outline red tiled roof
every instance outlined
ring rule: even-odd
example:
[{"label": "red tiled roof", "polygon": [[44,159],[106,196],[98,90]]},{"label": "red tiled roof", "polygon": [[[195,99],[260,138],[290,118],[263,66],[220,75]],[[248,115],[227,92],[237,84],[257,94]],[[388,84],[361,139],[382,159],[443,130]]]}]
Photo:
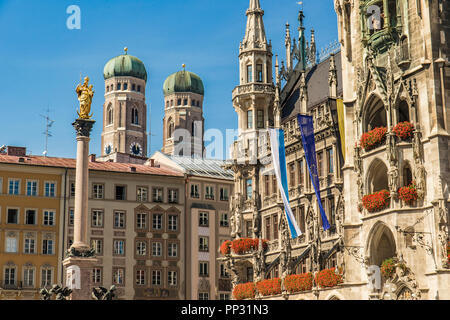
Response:
[{"label": "red tiled roof", "polygon": [[[184,175],[182,173],[166,168],[152,167],[149,165],[125,163],[107,162],[89,162],[89,170],[131,173],[155,175],[175,176],[179,177]],[[52,167],[67,168],[76,169],[76,159],[36,156],[25,156],[23,157],[0,154],[0,163],[6,163],[22,165],[28,165]],[[133,166],[137,170],[134,172],[130,171]],[[19,158],[23,158],[24,162],[19,162]]]}]

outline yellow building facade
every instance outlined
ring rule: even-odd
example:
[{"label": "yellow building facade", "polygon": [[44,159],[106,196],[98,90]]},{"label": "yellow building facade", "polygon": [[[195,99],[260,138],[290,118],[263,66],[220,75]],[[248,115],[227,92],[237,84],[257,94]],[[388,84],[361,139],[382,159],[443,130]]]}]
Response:
[{"label": "yellow building facade", "polygon": [[28,160],[24,157],[14,157],[17,163],[0,163],[0,299],[39,299],[39,288],[46,287],[58,282],[61,270],[59,270],[61,256],[59,243],[61,211],[63,201],[61,194],[64,172],[63,168],[44,167],[24,164]]}]

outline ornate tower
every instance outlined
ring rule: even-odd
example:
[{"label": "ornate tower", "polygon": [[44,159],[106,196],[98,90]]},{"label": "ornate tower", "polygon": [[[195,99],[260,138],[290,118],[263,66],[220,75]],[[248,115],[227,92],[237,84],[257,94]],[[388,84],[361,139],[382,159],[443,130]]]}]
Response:
[{"label": "ornate tower", "polygon": [[170,75],[165,81],[163,86],[165,110],[165,115],[163,121],[163,145],[162,152],[170,155],[202,157],[204,148],[203,134],[204,130],[203,105],[204,99],[204,88],[203,83],[200,77],[194,73],[185,70],[185,65],[183,65],[183,70]]},{"label": "ornate tower", "polygon": [[143,62],[134,56],[128,55],[126,47],[125,53],[110,60],[104,67],[105,91],[105,100],[103,112],[102,151],[102,156],[104,160],[122,161],[124,155],[128,155],[138,159],[147,157],[147,131],[146,133],[147,107],[145,101],[145,90],[147,78],[147,73]]}]

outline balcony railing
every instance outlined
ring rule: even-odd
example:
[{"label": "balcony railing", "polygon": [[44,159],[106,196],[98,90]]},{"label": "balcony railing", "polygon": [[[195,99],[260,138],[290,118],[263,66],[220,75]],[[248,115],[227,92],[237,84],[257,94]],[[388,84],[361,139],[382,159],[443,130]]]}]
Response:
[{"label": "balcony railing", "polygon": [[273,93],[275,92],[275,88],[274,86],[270,84],[256,83],[251,83],[249,84],[241,85],[236,87],[233,91],[232,95],[233,99],[237,96],[239,95],[253,93]]},{"label": "balcony railing", "polygon": [[0,287],[5,290],[20,290],[24,289],[22,281],[0,281]]}]

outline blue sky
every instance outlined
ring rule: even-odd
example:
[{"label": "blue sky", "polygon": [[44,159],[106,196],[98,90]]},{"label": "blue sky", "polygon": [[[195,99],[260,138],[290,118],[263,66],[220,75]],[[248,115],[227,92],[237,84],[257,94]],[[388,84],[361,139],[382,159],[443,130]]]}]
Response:
[{"label": "blue sky", "polygon": [[[2,72],[0,79],[0,106],[3,119],[0,129],[0,145],[25,146],[33,155],[41,155],[45,148],[45,121],[40,116],[50,107],[50,117],[56,121],[51,130],[53,136],[49,140],[49,156],[76,157],[75,132],[71,125],[76,117],[77,98],[74,90],[79,81],[80,73],[89,76],[96,92],[93,102],[94,118],[97,122],[91,135],[90,152],[101,154],[102,107],[104,99],[103,67],[109,59],[122,53],[125,46],[129,47],[129,54],[136,56],[144,62],[149,76],[147,84],[146,101],[151,114],[151,153],[162,147],[163,96],[162,85],[167,76],[180,70],[183,63],[187,65],[186,69],[197,73],[203,80],[205,87],[205,102],[204,107],[205,129],[216,128],[224,132],[237,127],[237,117],[232,107],[231,92],[238,83],[238,46],[244,35],[246,20],[245,12],[249,4],[249,0],[129,0],[125,1],[107,0],[0,0],[0,64]],[[272,40],[274,54],[279,54],[280,60],[285,58],[284,42],[285,22],[290,22],[292,35],[297,35],[297,19],[299,6],[296,0],[261,0],[267,37]],[[337,23],[332,0],[304,0],[305,21],[308,37],[310,28],[315,28],[318,48],[322,48],[337,39]],[[67,7],[74,4],[81,8],[81,30],[70,30],[66,27]]]}]

